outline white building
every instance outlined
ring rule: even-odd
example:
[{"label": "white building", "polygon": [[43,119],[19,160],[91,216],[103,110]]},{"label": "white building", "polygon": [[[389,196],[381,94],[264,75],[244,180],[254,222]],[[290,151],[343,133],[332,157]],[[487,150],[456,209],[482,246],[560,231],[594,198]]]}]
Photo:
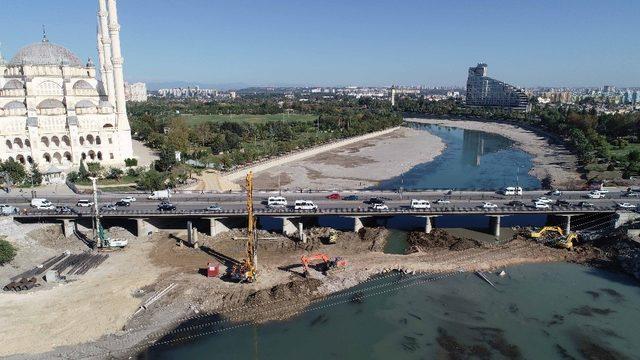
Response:
[{"label": "white building", "polygon": [[116,0],[99,0],[98,49],[100,64],[100,81],[96,77],[96,70],[91,59],[85,65],[70,50],[50,42],[44,34],[42,41],[22,48],[7,63],[0,54],[0,160],[14,159],[24,164],[36,163],[43,172],[51,168],[67,169],[78,166],[81,159],[100,162],[106,165],[124,166],[124,159],[133,157],[131,133],[126,108],[121,52]]},{"label": "white building", "polygon": [[134,84],[125,83],[125,97],[127,101],[138,102],[146,102],[148,97],[146,84],[141,82],[133,83]]}]

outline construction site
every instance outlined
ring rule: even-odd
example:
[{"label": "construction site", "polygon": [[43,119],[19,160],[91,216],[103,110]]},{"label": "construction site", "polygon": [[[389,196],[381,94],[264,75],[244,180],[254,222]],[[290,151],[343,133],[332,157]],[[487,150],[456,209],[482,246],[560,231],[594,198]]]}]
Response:
[{"label": "construction site", "polygon": [[[257,324],[286,319],[302,312],[313,304],[355,286],[389,274],[405,274],[397,282],[429,276],[466,272],[477,272],[479,281],[492,282],[485,275],[499,272],[508,267],[526,263],[575,262],[624,271],[639,277],[639,245],[627,238],[623,230],[589,238],[556,226],[537,228],[513,228],[507,239],[497,241],[492,237],[462,237],[443,229],[409,232],[399,252],[387,252],[390,231],[383,227],[365,227],[356,232],[342,231],[324,227],[308,228],[301,236],[289,237],[284,234],[257,229],[254,208],[252,174],[248,173],[246,181],[247,228],[233,230],[212,236],[200,233],[192,226],[180,231],[158,232],[148,236],[134,236],[127,230],[113,225],[106,231],[101,225],[96,195],[92,228],[78,228],[72,237],[65,237],[59,225],[38,223],[18,224],[8,217],[2,218],[2,233],[19,248],[18,257],[0,269],[4,290],[0,298],[0,334],[4,340],[0,355],[18,358],[74,358],[127,357],[150,347],[180,342],[193,337],[206,335],[212,326],[222,321],[229,324]],[[38,333],[43,328],[49,329],[45,338]],[[348,301],[358,301],[357,294],[349,297]]]}]

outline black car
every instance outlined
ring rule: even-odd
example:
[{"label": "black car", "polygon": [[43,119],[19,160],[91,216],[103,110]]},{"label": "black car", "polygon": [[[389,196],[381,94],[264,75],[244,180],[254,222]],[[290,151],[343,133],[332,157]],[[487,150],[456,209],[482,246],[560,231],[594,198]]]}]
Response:
[{"label": "black car", "polygon": [[124,201],[120,200],[115,203],[115,206],[120,207],[128,207],[132,204],[130,202],[126,201]]},{"label": "black car", "polygon": [[383,204],[386,202],[383,199],[375,197],[373,197],[366,201],[366,203],[372,205],[379,204]]},{"label": "black car", "polygon": [[566,206],[564,207],[572,206],[572,204],[568,201],[559,199],[559,200],[556,201],[556,206]]},{"label": "black car", "polygon": [[170,203],[163,203],[159,205],[158,206],[158,210],[161,211],[172,211],[176,210],[176,206]]},{"label": "black car", "polygon": [[593,203],[585,202],[584,201],[577,204],[579,205],[577,206],[582,207],[594,207],[594,204]]},{"label": "black car", "polygon": [[508,203],[507,204],[508,206],[519,207],[517,206],[522,207],[526,206],[526,204],[524,202],[516,200],[515,200]]}]

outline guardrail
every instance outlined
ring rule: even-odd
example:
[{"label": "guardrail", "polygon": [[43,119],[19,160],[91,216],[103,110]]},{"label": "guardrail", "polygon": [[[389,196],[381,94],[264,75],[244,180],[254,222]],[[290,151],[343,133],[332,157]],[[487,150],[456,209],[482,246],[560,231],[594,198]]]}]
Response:
[{"label": "guardrail", "polygon": [[[527,207],[501,207],[490,209],[475,207],[462,207],[453,206],[449,207],[439,207],[428,209],[412,209],[404,207],[397,207],[386,210],[380,210],[368,208],[335,208],[312,210],[278,209],[255,209],[254,214],[265,216],[299,216],[354,215],[419,215],[442,215],[446,214],[459,215],[499,215],[536,214],[554,214],[595,213],[599,212],[608,213],[625,210],[612,206],[599,206],[580,208],[564,206],[552,206],[547,209],[543,209]],[[244,209],[237,209],[218,211],[203,210],[176,210],[172,211],[150,210],[109,210],[101,211],[101,217],[124,217],[159,216],[163,217],[180,216],[246,216],[248,212]],[[14,217],[21,218],[50,217],[68,218],[93,216],[91,211],[75,211],[67,213],[60,213],[53,210],[29,210]]]}]

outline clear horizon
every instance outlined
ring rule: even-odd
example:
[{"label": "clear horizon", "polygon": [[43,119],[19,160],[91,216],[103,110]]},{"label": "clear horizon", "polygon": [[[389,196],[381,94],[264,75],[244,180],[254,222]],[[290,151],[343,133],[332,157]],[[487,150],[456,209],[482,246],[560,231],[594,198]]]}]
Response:
[{"label": "clear horizon", "polygon": [[[126,80],[152,83],[175,82],[210,84],[240,84],[248,86],[388,86],[392,84],[412,86],[464,86],[468,68],[479,62],[488,62],[490,76],[520,87],[600,87],[607,84],[622,87],[640,87],[640,46],[636,24],[640,10],[640,3],[628,0],[606,2],[573,0],[562,2],[548,0],[523,2],[495,1],[479,3],[469,0],[456,3],[408,0],[396,5],[379,1],[328,1],[320,3],[249,1],[230,2],[203,0],[163,1],[141,0],[119,0],[119,10]],[[22,47],[41,40],[41,25],[46,24],[49,39],[54,43],[67,47],[82,59],[97,58],[95,39],[97,0],[66,0],[62,3],[43,0],[5,0],[5,10],[0,16],[0,38],[2,55],[8,60]]]}]

